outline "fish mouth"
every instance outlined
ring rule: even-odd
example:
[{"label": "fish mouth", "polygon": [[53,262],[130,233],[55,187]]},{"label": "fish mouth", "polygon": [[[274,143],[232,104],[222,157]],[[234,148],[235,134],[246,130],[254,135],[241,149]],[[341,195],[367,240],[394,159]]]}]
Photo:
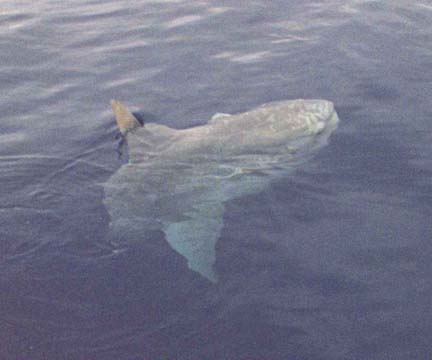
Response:
[{"label": "fish mouth", "polygon": [[319,135],[331,132],[336,128],[338,123],[339,123],[339,118],[335,110],[333,110],[330,115],[329,115],[325,121],[320,121],[317,123],[316,134]]},{"label": "fish mouth", "polygon": [[337,126],[339,122],[340,121],[338,116],[335,110],[333,110],[332,114],[330,116],[326,127],[330,128],[330,130],[334,130]]},{"label": "fish mouth", "polygon": [[[309,148],[309,146],[315,147],[316,146],[322,146],[327,144],[328,140],[334,131],[337,127],[339,122],[339,118],[336,111],[334,109],[327,118],[323,120],[317,122],[315,128],[309,135],[304,137],[297,140],[301,143],[302,139],[304,141],[303,145],[305,148]],[[298,149],[302,147],[302,145],[298,145],[297,144]]]}]

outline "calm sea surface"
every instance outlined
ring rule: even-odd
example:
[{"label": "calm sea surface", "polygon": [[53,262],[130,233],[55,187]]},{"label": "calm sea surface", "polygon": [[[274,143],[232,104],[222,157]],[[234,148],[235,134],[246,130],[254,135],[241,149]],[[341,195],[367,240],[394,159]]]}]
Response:
[{"label": "calm sea surface", "polygon": [[[0,13],[0,360],[175,360],[416,360],[432,358],[432,4],[430,0],[367,1],[363,0],[260,0],[202,1],[1,0]],[[324,98],[334,102],[341,121],[328,146],[293,175],[276,182],[264,192],[228,202],[222,235],[218,242],[216,269],[220,279],[216,285],[188,269],[184,258],[171,249],[162,235],[129,241],[121,253],[114,250],[108,240],[110,218],[103,204],[103,183],[126,161],[115,152],[117,129],[108,103],[112,97],[123,101],[142,113],[145,119],[180,128],[201,124],[217,112],[237,113],[270,101],[299,98]]]}]

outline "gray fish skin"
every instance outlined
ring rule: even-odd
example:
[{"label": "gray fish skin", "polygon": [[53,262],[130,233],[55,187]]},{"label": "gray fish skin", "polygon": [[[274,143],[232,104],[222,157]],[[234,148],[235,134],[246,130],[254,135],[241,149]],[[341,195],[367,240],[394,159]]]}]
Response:
[{"label": "gray fish skin", "polygon": [[[124,109],[118,109],[116,115],[120,130],[126,135],[129,151],[129,163],[122,166],[105,184],[105,204],[111,217],[111,230],[127,240],[127,234],[141,233],[145,240],[145,231],[162,230],[171,247],[186,258],[189,267],[212,281],[217,282],[217,275],[213,267],[216,259],[215,246],[223,226],[224,203],[232,199],[262,191],[271,181],[287,175],[327,143],[330,135],[336,129],[339,119],[332,103],[325,100],[304,100],[300,99],[266,104],[244,113],[232,115],[218,114],[203,125],[185,129],[174,129],[160,124],[148,123],[140,128]],[[125,114],[126,122],[118,118],[118,114]]]}]

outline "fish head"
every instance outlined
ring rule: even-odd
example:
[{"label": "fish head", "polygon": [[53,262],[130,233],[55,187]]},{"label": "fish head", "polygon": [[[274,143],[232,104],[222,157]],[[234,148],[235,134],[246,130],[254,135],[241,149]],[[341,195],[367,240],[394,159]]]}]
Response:
[{"label": "fish head", "polygon": [[283,102],[271,108],[263,106],[263,110],[269,110],[263,125],[269,127],[269,129],[276,133],[281,133],[282,136],[288,139],[304,136],[316,135],[332,129],[337,121],[335,117],[335,110],[332,102],[324,100],[303,100],[302,99],[287,102]]},{"label": "fish head", "polygon": [[[308,150],[325,145],[329,137],[336,127],[339,120],[332,102],[324,100],[302,100],[287,101],[267,104],[256,109],[248,114],[243,128],[249,132],[247,150],[250,151],[249,146],[266,153],[283,153],[288,149],[293,152],[301,150]],[[237,141],[241,143],[241,138]]]}]

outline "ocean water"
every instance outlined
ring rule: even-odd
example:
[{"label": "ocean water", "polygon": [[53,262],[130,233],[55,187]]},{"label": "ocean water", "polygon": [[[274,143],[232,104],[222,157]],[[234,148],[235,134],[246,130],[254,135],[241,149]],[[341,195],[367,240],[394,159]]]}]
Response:
[{"label": "ocean water", "polygon": [[[418,360],[432,357],[432,260],[432,3],[428,0],[369,0],[200,1],[2,0],[0,12],[0,360],[43,359],[100,360],[274,360]],[[122,252],[116,251],[108,240],[110,218],[104,206],[102,184],[126,161],[117,154],[116,125],[108,103],[111,98],[122,100],[148,120],[179,128],[202,124],[216,112],[237,113],[270,101],[300,98],[324,98],[334,102],[341,121],[328,146],[289,177],[273,183],[265,191],[228,202],[218,246],[216,268],[220,281],[215,285],[188,268],[185,260],[168,245],[162,234],[129,240]]]}]

